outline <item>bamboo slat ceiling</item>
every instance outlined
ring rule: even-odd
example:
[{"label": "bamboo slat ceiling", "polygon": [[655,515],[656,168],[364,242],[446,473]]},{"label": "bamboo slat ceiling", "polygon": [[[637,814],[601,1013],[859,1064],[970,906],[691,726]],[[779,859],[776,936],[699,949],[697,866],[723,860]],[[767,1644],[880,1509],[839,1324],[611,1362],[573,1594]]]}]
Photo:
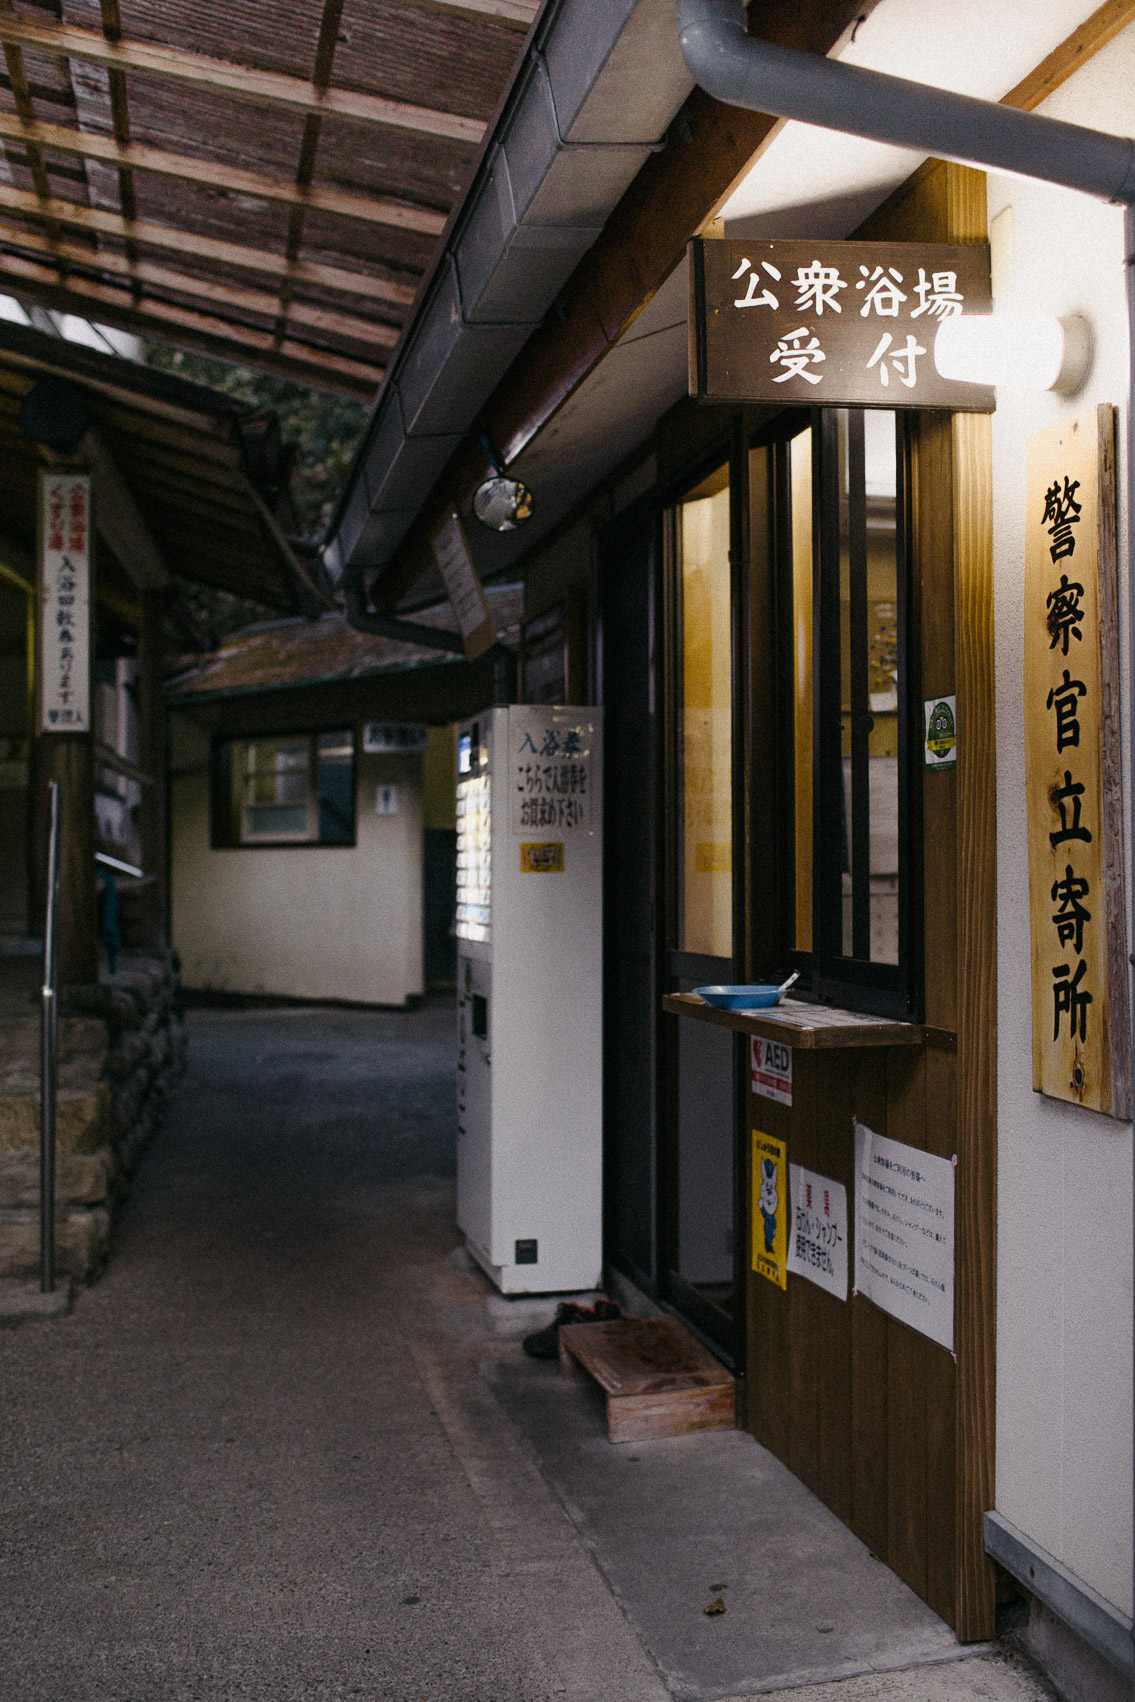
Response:
[{"label": "bamboo slat ceiling", "polygon": [[509,81],[538,0],[42,0],[0,0],[0,291],[351,394],[372,397],[450,211],[460,198],[487,126]]}]

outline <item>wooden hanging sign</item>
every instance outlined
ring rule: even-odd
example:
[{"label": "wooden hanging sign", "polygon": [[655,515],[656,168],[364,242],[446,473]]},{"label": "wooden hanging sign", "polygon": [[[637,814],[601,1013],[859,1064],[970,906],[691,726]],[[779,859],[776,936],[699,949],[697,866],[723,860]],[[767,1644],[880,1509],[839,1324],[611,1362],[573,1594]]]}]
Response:
[{"label": "wooden hanging sign", "polygon": [[709,402],[993,411],[994,393],[990,387],[941,377],[934,364],[934,343],[939,324],[956,314],[988,314],[992,309],[989,245],[798,240],[694,240],[690,246],[690,394]]},{"label": "wooden hanging sign", "polygon": [[1121,807],[1114,409],[1103,406],[1032,436],[1028,443],[1024,624],[1024,716],[1032,967],[1033,1084],[1036,1091],[1123,1119],[1132,1115]]},{"label": "wooden hanging sign", "polygon": [[430,538],[430,545],[447,592],[468,659],[474,661],[497,642],[498,634],[489,609],[482,584],[474,563],[460,518],[456,510],[452,510]]}]

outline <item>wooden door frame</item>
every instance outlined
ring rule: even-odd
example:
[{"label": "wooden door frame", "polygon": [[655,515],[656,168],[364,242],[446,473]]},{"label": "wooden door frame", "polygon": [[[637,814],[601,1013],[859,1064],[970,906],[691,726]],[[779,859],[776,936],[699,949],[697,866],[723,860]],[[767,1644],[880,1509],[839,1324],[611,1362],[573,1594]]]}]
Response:
[{"label": "wooden door frame", "polygon": [[[983,1514],[994,1507],[997,1223],[996,786],[991,423],[988,415],[927,413],[920,417],[913,456],[916,487],[914,523],[923,691],[957,693],[958,757],[953,795],[924,787],[924,961],[953,962],[954,977],[934,976],[925,991],[929,1057],[937,1036],[957,1049],[955,1284],[955,1629],[962,1642],[989,1638],[995,1630],[995,1572],[984,1548]],[[854,233],[863,239],[983,243],[987,241],[986,174],[971,168],[930,159]],[[938,847],[952,840],[952,868],[937,865]]]},{"label": "wooden door frame", "polygon": [[[746,717],[750,651],[744,626],[748,593],[748,457],[744,415],[740,410],[679,404],[660,425],[660,468],[665,470],[657,492],[657,557],[660,585],[658,636],[661,750],[658,770],[659,874],[659,993],[672,990],[671,941],[677,937],[679,809],[678,774],[678,687],[681,677],[681,617],[671,518],[684,493],[724,462],[729,465],[732,713],[732,833],[734,847],[747,841],[742,827],[749,802]],[[660,1299],[676,1307],[743,1380],[745,1370],[747,1262],[745,1255],[744,1144],[738,1139],[747,1080],[744,1039],[735,1036],[733,1051],[733,1310],[730,1346],[722,1342],[696,1290],[682,1282],[677,1267],[678,1222],[677,1017],[662,1013],[658,1033],[657,1291]],[[733,859],[733,973],[748,973],[749,878],[748,859]]]}]

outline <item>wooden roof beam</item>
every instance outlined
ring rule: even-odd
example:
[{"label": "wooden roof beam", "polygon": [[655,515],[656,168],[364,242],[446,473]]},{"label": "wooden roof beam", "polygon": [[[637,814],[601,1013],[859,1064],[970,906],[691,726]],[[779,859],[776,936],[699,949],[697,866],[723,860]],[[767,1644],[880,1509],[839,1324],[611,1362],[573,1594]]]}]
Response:
[{"label": "wooden roof beam", "polygon": [[90,470],[97,495],[93,505],[94,526],[139,590],[160,590],[169,585],[170,578],[159,549],[112,455],[95,427],[89,427],[73,453],[64,456],[41,447],[41,457],[50,466]]},{"label": "wooden roof beam", "polygon": [[[115,69],[108,72],[108,84],[114,140],[120,149],[128,148],[131,140],[128,99],[125,77],[120,70]],[[118,195],[121,214],[132,222],[137,216],[137,200],[133,169],[130,165],[119,162],[117,169]],[[103,33],[108,42],[117,42],[121,37],[121,23],[118,0],[100,0],[100,10],[103,26]],[[132,266],[138,264],[137,246],[131,239],[125,247]],[[77,115],[83,110],[80,105]]]},{"label": "wooden roof beam", "polygon": [[[323,0],[320,25],[312,77],[313,85],[320,95],[325,95],[330,83],[344,0]],[[298,162],[295,174],[295,188],[301,197],[312,188],[317,153],[322,129],[322,115],[309,112],[305,118]],[[291,206],[285,251],[289,269],[298,261],[302,246],[306,207],[301,199]],[[281,283],[274,333],[276,345],[281,345],[286,335],[286,321],[294,287],[292,272],[288,270]]]},{"label": "wooden roof beam", "polygon": [[[0,222],[0,248],[6,245],[34,253],[41,253],[91,271],[121,275],[139,283],[203,299],[271,318],[278,310],[278,298],[270,291],[260,291],[141,261],[132,266],[127,257],[111,250],[96,250],[75,242],[53,242],[36,231]],[[399,328],[382,322],[364,319],[301,301],[293,303],[290,312],[291,321],[383,347],[394,347],[400,334]]]},{"label": "wooden roof beam", "polygon": [[355,91],[329,88],[321,92],[313,81],[219,60],[175,48],[121,39],[109,42],[102,33],[77,27],[34,20],[25,14],[0,11],[0,41],[85,61],[125,73],[134,72],[232,95],[239,99],[410,131],[470,146],[479,144],[487,128],[483,121]]},{"label": "wooden roof beam", "polygon": [[124,145],[111,136],[77,130],[69,126],[24,121],[16,114],[0,112],[0,136],[21,140],[30,149],[51,149],[101,161],[122,169],[139,170],[262,199],[296,205],[391,228],[407,230],[432,237],[442,234],[447,216],[427,208],[387,198],[373,198],[316,186],[300,189],[295,182],[149,146],[131,140]]},{"label": "wooden roof beam", "polygon": [[271,334],[238,327],[226,321],[148,298],[139,307],[124,288],[80,282],[71,276],[62,284],[53,266],[0,254],[0,276],[10,294],[146,335],[166,337],[170,342],[239,363],[262,368],[338,394],[349,394],[370,402],[383,375],[384,368],[291,340],[275,351]]},{"label": "wooden roof beam", "polygon": [[[194,258],[282,277],[290,273],[296,280],[349,294],[406,305],[413,300],[415,291],[384,279],[318,263],[298,260],[289,263],[285,255],[210,238],[147,220],[128,220],[120,214],[56,198],[43,203],[37,195],[0,184],[0,207],[42,220],[47,220],[145,245],[165,248]],[[100,265],[98,253],[92,250],[89,265]]]},{"label": "wooden roof beam", "polygon": [[489,20],[525,32],[531,25],[539,9],[538,0],[418,0],[425,10],[435,7],[462,15],[473,21]]}]

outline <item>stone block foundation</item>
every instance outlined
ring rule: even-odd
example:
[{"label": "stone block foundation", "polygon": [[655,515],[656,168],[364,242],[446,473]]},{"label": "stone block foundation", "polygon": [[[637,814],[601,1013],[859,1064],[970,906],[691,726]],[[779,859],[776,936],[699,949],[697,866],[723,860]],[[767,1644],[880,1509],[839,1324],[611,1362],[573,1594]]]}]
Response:
[{"label": "stone block foundation", "polygon": [[[185,1032],[179,1005],[175,962],[163,956],[124,953],[118,973],[93,986],[64,989],[60,998],[56,1189],[56,1269],[59,1274],[90,1282],[107,1258],[115,1214],[140,1154],[162,1120],[167,1100],[185,1065]],[[39,993],[26,973],[17,987],[5,987],[0,1026],[0,1277],[37,1275],[39,1268]]]}]

